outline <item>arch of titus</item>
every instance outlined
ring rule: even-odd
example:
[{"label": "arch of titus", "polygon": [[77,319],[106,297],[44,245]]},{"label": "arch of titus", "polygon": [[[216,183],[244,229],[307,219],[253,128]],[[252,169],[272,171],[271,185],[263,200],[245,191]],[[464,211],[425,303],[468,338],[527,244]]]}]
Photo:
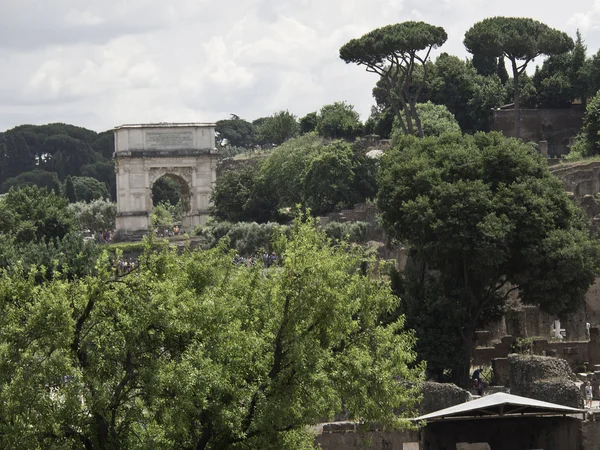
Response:
[{"label": "arch of titus", "polygon": [[180,184],[183,210],[183,231],[191,232],[196,225],[205,223],[209,215],[210,197],[212,186],[216,178],[217,151],[215,145],[215,123],[160,123],[149,124],[122,125],[114,129],[115,147],[114,157],[117,180],[117,207],[116,230],[118,239],[138,238],[148,233],[152,205],[152,187],[157,180],[164,176],[171,177]]}]

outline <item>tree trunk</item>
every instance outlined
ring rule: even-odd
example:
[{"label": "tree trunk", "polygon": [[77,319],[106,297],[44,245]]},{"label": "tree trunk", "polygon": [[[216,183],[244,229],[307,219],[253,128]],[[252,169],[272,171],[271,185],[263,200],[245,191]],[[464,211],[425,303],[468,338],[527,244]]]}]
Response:
[{"label": "tree trunk", "polygon": [[515,138],[520,138],[521,134],[521,117],[520,98],[519,77],[519,73],[515,59],[512,60],[513,74],[514,103],[515,117]]}]

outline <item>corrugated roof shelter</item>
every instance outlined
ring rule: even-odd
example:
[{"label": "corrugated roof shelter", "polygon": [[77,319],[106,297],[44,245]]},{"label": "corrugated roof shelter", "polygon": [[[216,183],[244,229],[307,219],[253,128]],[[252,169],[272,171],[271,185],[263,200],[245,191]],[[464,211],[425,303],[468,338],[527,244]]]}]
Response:
[{"label": "corrugated roof shelter", "polygon": [[415,421],[427,420],[432,421],[455,420],[479,418],[517,417],[526,415],[529,416],[549,416],[563,415],[584,414],[585,410],[565,406],[504,393],[497,393],[427,414],[413,419]]}]

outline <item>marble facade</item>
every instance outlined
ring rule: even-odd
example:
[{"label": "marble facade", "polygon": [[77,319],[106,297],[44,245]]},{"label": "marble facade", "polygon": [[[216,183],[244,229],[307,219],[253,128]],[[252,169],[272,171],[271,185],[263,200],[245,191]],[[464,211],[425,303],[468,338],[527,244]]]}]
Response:
[{"label": "marble facade", "polygon": [[183,207],[182,229],[188,233],[197,225],[205,223],[209,215],[210,199],[213,184],[216,179],[217,152],[215,144],[215,123],[157,123],[146,124],[122,125],[114,129],[115,147],[114,159],[117,182],[117,205],[116,234],[122,239],[135,238],[148,233],[152,206],[152,187],[156,181],[164,176],[171,177],[180,184]]}]

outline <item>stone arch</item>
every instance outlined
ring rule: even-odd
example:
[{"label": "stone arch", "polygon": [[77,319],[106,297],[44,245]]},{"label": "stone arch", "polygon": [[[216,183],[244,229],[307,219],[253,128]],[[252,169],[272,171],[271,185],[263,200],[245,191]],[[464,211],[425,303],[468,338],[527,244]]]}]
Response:
[{"label": "stone arch", "polygon": [[152,191],[152,189],[157,181],[163,178],[167,177],[177,182],[180,189],[180,196],[182,207],[182,225],[183,229],[191,231],[193,219],[190,214],[192,210],[192,197],[191,180],[184,178],[183,176],[176,172],[165,169],[161,169],[160,174],[161,175],[150,177],[150,189],[151,207],[154,206],[154,201]]},{"label": "stone arch", "polygon": [[204,223],[209,216],[210,195],[216,176],[216,155],[214,130],[215,124],[162,124],[124,125],[115,129],[115,164],[117,175],[117,239],[135,239],[147,233],[150,225],[150,215],[153,204],[152,197],[152,188],[155,182],[166,176],[175,180],[180,186],[184,209],[183,216],[183,231],[192,231],[195,226]]}]

